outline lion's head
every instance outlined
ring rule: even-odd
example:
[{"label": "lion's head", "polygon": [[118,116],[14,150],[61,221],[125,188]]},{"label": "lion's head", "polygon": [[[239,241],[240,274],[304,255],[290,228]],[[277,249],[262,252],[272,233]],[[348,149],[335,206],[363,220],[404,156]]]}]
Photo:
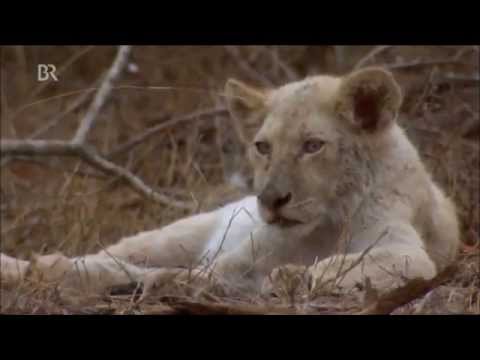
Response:
[{"label": "lion's head", "polygon": [[256,89],[234,79],[227,80],[226,93],[229,108],[240,136],[248,145],[248,153],[254,172],[254,188],[257,196],[261,216],[268,223],[286,227],[309,223],[326,215],[341,198],[357,192],[370,181],[372,144],[391,130],[398,114],[402,97],[400,89],[390,73],[380,68],[366,68],[341,77],[318,76],[287,84],[276,89]]}]

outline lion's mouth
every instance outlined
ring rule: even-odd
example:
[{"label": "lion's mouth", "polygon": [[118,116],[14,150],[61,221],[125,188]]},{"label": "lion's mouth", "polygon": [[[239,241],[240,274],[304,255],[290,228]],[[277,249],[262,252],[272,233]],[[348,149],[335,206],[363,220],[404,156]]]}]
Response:
[{"label": "lion's mouth", "polygon": [[303,222],[297,220],[291,219],[278,215],[268,220],[267,219],[267,223],[271,225],[276,225],[278,226],[287,228],[288,227],[292,227],[303,224]]},{"label": "lion's mouth", "polygon": [[267,208],[259,204],[259,207],[261,216],[266,223],[270,225],[275,225],[283,228],[287,228],[296,226],[304,224],[304,222],[284,216],[280,211],[272,209]]}]

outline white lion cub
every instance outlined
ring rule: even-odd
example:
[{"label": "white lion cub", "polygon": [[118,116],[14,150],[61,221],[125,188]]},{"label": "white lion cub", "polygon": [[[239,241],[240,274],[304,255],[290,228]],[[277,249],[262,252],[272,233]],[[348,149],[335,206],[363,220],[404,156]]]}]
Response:
[{"label": "white lion cub", "polygon": [[32,271],[65,286],[87,282],[99,291],[134,281],[149,284],[165,280],[167,275],[192,275],[185,268],[196,267],[195,273],[202,274],[201,262],[208,263],[215,278],[235,284],[248,284],[260,289],[264,279],[269,278],[267,289],[279,281],[279,267],[292,271],[305,270],[315,287],[325,282],[336,280],[338,286],[351,287],[368,277],[376,288],[387,289],[413,277],[431,278],[454,259],[459,243],[459,232],[455,207],[434,182],[422,163],[416,150],[396,122],[402,100],[400,88],[390,73],[380,68],[366,68],[341,77],[318,76],[266,90],[255,89],[235,80],[229,80],[225,86],[228,105],[240,138],[248,145],[248,153],[254,172],[254,186],[256,194],[213,211],[185,218],[163,228],[129,237],[99,253],[71,259],[58,254],[37,257],[32,263],[1,255],[2,281],[17,283]]}]

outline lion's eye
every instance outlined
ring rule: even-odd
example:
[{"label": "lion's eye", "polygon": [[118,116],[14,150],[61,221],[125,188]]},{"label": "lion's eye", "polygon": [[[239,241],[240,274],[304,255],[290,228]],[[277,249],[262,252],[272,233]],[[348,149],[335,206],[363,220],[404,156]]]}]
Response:
[{"label": "lion's eye", "polygon": [[310,139],[305,142],[303,146],[303,151],[306,153],[310,153],[310,154],[318,152],[320,150],[321,150],[325,143],[324,141],[317,139]]},{"label": "lion's eye", "polygon": [[263,155],[268,155],[271,151],[271,147],[269,143],[264,141],[257,141],[256,143],[255,141],[255,146],[258,152],[259,153]]}]

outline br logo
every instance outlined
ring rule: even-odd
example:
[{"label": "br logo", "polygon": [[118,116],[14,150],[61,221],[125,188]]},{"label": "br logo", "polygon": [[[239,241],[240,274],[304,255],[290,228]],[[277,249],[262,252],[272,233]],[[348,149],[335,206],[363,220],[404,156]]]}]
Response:
[{"label": "br logo", "polygon": [[37,79],[37,80],[42,82],[45,81],[51,80],[58,81],[58,79],[55,73],[56,71],[56,66],[52,64],[38,64]]}]

